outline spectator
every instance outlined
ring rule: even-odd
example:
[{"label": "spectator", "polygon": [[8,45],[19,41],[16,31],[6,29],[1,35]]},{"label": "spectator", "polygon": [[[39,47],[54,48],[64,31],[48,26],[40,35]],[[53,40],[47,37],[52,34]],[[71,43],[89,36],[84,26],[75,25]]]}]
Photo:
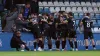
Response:
[{"label": "spectator", "polygon": [[31,12],[30,5],[30,3],[26,3],[25,5],[26,6],[22,8],[21,13],[23,13],[23,16],[25,20],[28,20],[29,16]]},{"label": "spectator", "polygon": [[16,29],[18,30],[22,30],[26,28],[27,28],[28,22],[29,21],[25,21],[22,14],[20,13],[18,16],[18,17],[15,22],[16,24]]},{"label": "spectator", "polygon": [[6,19],[6,27],[5,25],[4,31],[11,32],[12,30],[11,29],[14,24],[15,20],[17,19],[18,13],[17,9],[14,5],[10,12],[8,16],[7,14],[5,21]]},{"label": "spectator", "polygon": [[20,31],[15,31],[12,38],[10,43],[11,47],[12,48],[16,48],[17,51],[20,51],[19,49],[21,48],[21,51],[25,51],[24,50],[25,48],[28,52],[29,50],[29,49],[26,45],[21,39],[21,35]]}]

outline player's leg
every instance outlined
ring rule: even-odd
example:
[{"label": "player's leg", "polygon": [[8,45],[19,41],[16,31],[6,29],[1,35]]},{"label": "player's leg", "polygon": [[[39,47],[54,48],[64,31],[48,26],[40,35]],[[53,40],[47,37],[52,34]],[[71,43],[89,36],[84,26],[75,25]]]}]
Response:
[{"label": "player's leg", "polygon": [[72,51],[73,50],[74,52],[73,40],[72,31],[69,31],[69,40],[68,40]]},{"label": "player's leg", "polygon": [[74,44],[76,51],[78,51],[77,42],[76,37],[77,39],[76,32],[77,31],[73,31],[73,36]]},{"label": "player's leg", "polygon": [[66,42],[66,32],[64,31],[63,30],[61,34],[62,46],[62,50],[65,50]]},{"label": "player's leg", "polygon": [[36,51],[37,39],[36,32],[35,34],[34,29],[32,29],[32,33],[34,37],[34,42],[33,40],[34,44],[34,51]]},{"label": "player's leg", "polygon": [[61,35],[60,37],[60,31],[57,31],[56,35],[57,34],[56,38],[57,36],[56,43],[56,49],[59,50],[60,44],[60,39]]},{"label": "player's leg", "polygon": [[69,43],[72,51],[74,51],[73,39],[71,38],[69,38]]},{"label": "player's leg", "polygon": [[64,49],[65,51],[66,41],[63,37],[62,39],[62,52]]},{"label": "player's leg", "polygon": [[43,37],[41,33],[40,29],[38,25],[36,25],[35,31],[34,31],[37,39],[38,41],[37,40],[38,44],[38,51],[42,51],[43,45]]},{"label": "player's leg", "polygon": [[48,37],[48,45],[50,52],[52,49],[52,42],[51,37]]},{"label": "player's leg", "polygon": [[95,43],[94,39],[93,34],[92,32],[89,32],[89,36],[91,40],[94,51],[96,48],[95,47]]},{"label": "player's leg", "polygon": [[76,51],[78,51],[77,41],[75,37],[74,39],[74,43]]},{"label": "player's leg", "polygon": [[84,31],[84,35],[85,45],[85,49],[88,50],[88,32],[86,31]]},{"label": "player's leg", "polygon": [[61,39],[57,38],[56,43],[56,48],[59,52],[60,44],[60,40]]},{"label": "player's leg", "polygon": [[41,36],[39,39],[38,37],[38,51],[44,51],[42,50],[43,48],[43,40]]}]

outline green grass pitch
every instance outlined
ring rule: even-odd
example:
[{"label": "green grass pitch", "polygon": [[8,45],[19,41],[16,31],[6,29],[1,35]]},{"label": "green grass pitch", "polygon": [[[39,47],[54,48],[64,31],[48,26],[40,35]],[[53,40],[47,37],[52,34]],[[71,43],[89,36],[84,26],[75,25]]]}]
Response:
[{"label": "green grass pitch", "polygon": [[15,52],[8,51],[10,52],[7,51],[5,52],[0,52],[0,56],[100,56],[100,51],[47,51],[37,52],[39,51],[35,52],[33,51],[27,52],[19,52],[13,51]]}]

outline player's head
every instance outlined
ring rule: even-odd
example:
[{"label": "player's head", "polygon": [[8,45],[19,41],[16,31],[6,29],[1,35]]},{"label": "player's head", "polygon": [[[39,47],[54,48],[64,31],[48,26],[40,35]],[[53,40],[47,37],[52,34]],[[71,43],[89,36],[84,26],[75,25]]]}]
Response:
[{"label": "player's head", "polygon": [[43,13],[42,16],[46,18],[47,16],[48,18],[48,14],[47,13]]},{"label": "player's head", "polygon": [[73,18],[73,14],[74,13],[70,12],[69,11],[68,16],[71,20]]},{"label": "player's head", "polygon": [[18,14],[19,19],[20,18],[23,18],[23,16],[21,12],[20,14]]},{"label": "player's head", "polygon": [[18,37],[22,36],[21,35],[21,32],[19,31],[15,31],[15,35]]},{"label": "player's head", "polygon": [[90,13],[85,13],[85,16],[90,16]]},{"label": "player's head", "polygon": [[49,17],[50,19],[54,19],[53,14],[50,14]]},{"label": "player's head", "polygon": [[32,18],[37,18],[37,14],[33,13],[31,15]]},{"label": "player's head", "polygon": [[85,18],[90,19],[90,13],[85,13]]},{"label": "player's head", "polygon": [[28,1],[25,5],[26,8],[30,8],[30,3]]}]

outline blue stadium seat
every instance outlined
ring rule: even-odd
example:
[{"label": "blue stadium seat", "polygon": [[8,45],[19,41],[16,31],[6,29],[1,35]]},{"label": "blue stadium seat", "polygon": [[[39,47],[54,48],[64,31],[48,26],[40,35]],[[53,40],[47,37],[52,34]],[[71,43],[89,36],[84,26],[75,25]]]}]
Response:
[{"label": "blue stadium seat", "polygon": [[96,18],[94,16],[94,13],[90,13],[90,18],[92,19]]},{"label": "blue stadium seat", "polygon": [[82,19],[84,15],[84,13],[79,13],[79,19]]},{"label": "blue stadium seat", "polygon": [[76,26],[78,26],[79,22],[79,20],[76,20]]},{"label": "blue stadium seat", "polygon": [[50,13],[49,7],[45,7],[44,10],[45,13]]},{"label": "blue stadium seat", "polygon": [[74,13],[74,19],[79,19],[78,13]]},{"label": "blue stadium seat", "polygon": [[96,19],[100,19],[100,14],[98,13],[96,13],[95,16]]},{"label": "blue stadium seat", "polygon": [[93,21],[93,25],[97,25],[97,24],[96,20],[91,20]]},{"label": "blue stadium seat", "polygon": [[39,13],[43,13],[43,7],[39,7]]},{"label": "blue stadium seat", "polygon": [[99,26],[100,26],[100,20],[97,21]]}]

